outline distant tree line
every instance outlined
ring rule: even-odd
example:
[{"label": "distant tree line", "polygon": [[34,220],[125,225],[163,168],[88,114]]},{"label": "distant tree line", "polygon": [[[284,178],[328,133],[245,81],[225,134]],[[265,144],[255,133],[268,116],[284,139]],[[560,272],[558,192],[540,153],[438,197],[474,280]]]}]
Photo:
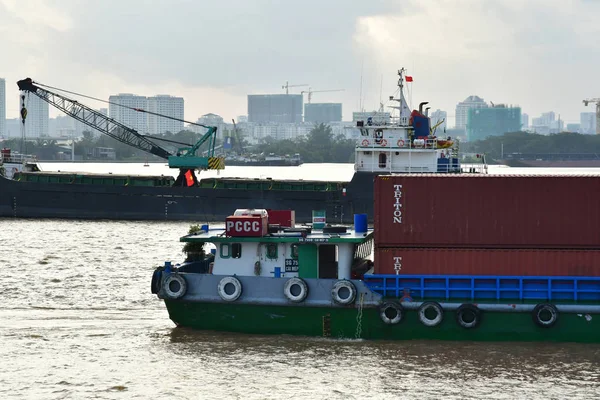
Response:
[{"label": "distant tree line", "polygon": [[[268,137],[258,144],[251,146],[241,137],[241,147],[245,153],[260,154],[292,155],[298,153],[304,162],[320,163],[331,162],[339,163],[354,162],[354,156],[355,140],[347,139],[342,135],[334,135],[330,126],[325,124],[319,124],[314,126],[307,136],[294,139],[278,140]],[[81,139],[75,142],[75,154],[77,159],[86,160],[93,160],[93,147],[106,147],[115,149],[116,161],[159,161],[163,159],[118,141],[106,135],[84,131]],[[24,142],[20,139],[7,139],[1,145],[26,154],[34,155],[40,160],[56,160],[60,152],[67,152],[70,156],[70,149],[58,145],[56,140],[41,138]],[[187,130],[183,130],[177,133],[166,132],[165,134],[154,136],[172,141],[193,145],[201,138],[204,133],[197,133]],[[159,145],[175,153],[177,148],[186,146],[156,140]],[[218,139],[216,145],[222,145],[222,139]],[[222,154],[225,150],[221,149],[217,150],[217,154]]]},{"label": "distant tree line", "polygon": [[263,153],[267,154],[272,153],[279,155],[294,154],[299,153],[303,161],[309,163],[343,163],[354,162],[354,153],[356,142],[354,139],[347,139],[342,135],[333,136],[331,126],[322,123],[315,125],[306,137],[302,136],[295,139],[276,140],[268,136],[263,143],[256,146],[254,152]]}]

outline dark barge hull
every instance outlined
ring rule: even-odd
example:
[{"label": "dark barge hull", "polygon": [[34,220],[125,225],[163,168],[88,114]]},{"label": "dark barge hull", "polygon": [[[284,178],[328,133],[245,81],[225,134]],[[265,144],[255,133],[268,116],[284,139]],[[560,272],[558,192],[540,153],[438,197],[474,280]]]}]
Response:
[{"label": "dark barge hull", "polygon": [[26,182],[9,180],[0,176],[0,217],[82,219],[137,220],[157,220],[222,221],[237,208],[295,209],[297,222],[310,222],[312,218],[312,210],[327,210],[327,222],[334,223],[341,222],[352,223],[354,213],[367,213],[372,219],[373,213],[373,180],[375,173],[355,173],[351,182],[343,182],[346,193],[341,190],[328,191],[245,190],[222,188],[118,186],[110,185],[54,183]]}]

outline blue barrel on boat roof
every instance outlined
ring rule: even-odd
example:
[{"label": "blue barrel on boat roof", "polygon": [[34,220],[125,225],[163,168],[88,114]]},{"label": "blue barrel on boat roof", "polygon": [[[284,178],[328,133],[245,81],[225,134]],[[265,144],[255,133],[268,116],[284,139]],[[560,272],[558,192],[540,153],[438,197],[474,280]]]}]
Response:
[{"label": "blue barrel on boat roof", "polygon": [[208,224],[205,224],[201,225],[201,231],[203,231],[208,232],[209,228],[209,225]]},{"label": "blue barrel on boat roof", "polygon": [[368,230],[368,221],[367,214],[354,214],[354,228],[356,233],[366,233]]}]

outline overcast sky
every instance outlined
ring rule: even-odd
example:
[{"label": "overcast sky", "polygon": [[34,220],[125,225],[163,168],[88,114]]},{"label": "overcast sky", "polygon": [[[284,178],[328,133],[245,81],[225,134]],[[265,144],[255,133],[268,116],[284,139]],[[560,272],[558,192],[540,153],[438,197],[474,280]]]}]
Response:
[{"label": "overcast sky", "polygon": [[[434,109],[446,110],[453,126],[455,104],[470,95],[478,95],[487,101],[520,105],[532,118],[552,109],[568,122],[579,122],[579,112],[595,110],[582,104],[583,98],[600,97],[600,43],[600,1],[592,0],[299,0],[0,0],[0,76],[7,80],[7,118],[18,116],[17,80],[28,77],[46,84],[103,98],[123,91],[142,95],[169,94],[185,97],[185,119],[194,120],[208,112],[220,114],[227,121],[247,113],[247,94],[284,93],[281,87],[287,80],[292,84],[309,83],[313,90],[346,89],[342,92],[313,93],[313,102],[342,102],[345,120],[359,107],[362,70],[362,102],[368,111],[378,108],[381,95],[385,99],[395,91],[397,69],[404,66],[414,78],[411,91],[413,106],[426,99]],[[82,101],[97,109],[103,104]],[[307,88],[293,88],[295,93]]]}]

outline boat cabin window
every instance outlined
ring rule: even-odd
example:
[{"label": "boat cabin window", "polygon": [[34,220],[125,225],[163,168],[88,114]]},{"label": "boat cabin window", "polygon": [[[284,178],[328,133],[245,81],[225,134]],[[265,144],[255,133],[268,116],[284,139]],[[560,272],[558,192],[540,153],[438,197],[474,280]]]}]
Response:
[{"label": "boat cabin window", "polygon": [[231,246],[231,254],[232,258],[237,259],[241,258],[242,252],[242,247],[241,243],[233,243]]},{"label": "boat cabin window", "polygon": [[278,245],[274,243],[270,243],[266,245],[266,257],[269,259],[277,259],[278,255]]},{"label": "boat cabin window", "polygon": [[297,259],[298,257],[298,245],[296,244],[292,244],[291,247],[291,256],[293,259]]},{"label": "boat cabin window", "polygon": [[387,155],[384,153],[380,153],[379,156],[379,167],[382,168],[386,168],[387,162]]},{"label": "boat cabin window", "polygon": [[231,254],[230,244],[221,244],[220,247],[220,258],[229,258]]}]

